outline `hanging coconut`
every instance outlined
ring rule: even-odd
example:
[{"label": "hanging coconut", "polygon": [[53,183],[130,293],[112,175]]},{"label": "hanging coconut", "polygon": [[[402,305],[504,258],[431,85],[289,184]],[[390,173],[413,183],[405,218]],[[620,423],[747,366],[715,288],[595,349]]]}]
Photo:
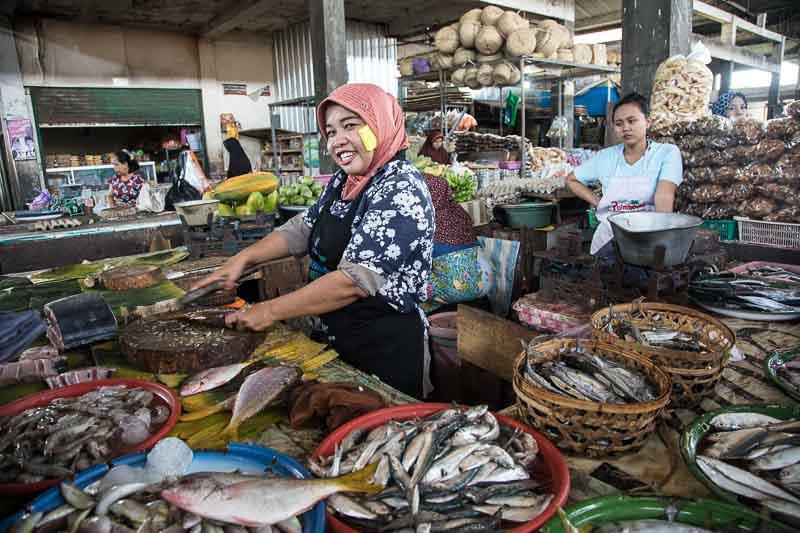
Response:
[{"label": "hanging coconut", "polygon": [[536,47],[535,51],[541,53],[545,57],[550,57],[554,56],[559,48],[563,48],[562,44],[566,42],[564,34],[557,28],[550,28],[543,31],[540,30],[536,40]]},{"label": "hanging coconut", "polygon": [[513,77],[513,65],[507,62],[504,62],[499,64],[494,67],[493,76],[493,80],[495,84],[500,86],[509,85]]},{"label": "hanging coconut", "polygon": [[491,26],[495,26],[504,12],[502,8],[495,6],[491,5],[483,8],[480,21],[484,25]]},{"label": "hanging coconut", "polygon": [[556,27],[560,25],[556,20],[550,19],[545,19],[541,21],[538,24],[541,28],[548,29],[552,27]]},{"label": "hanging coconut", "polygon": [[537,43],[536,34],[536,30],[528,28],[516,31],[507,38],[505,45],[506,54],[511,57],[519,57],[529,55],[535,51]]},{"label": "hanging coconut", "polygon": [[451,77],[451,81],[456,85],[463,85],[466,72],[466,69],[462,68],[458,68],[452,72]]},{"label": "hanging coconut", "polygon": [[483,10],[479,8],[474,9],[470,10],[463,14],[459,21],[462,25],[466,22],[475,22],[480,23]]},{"label": "hanging coconut", "polygon": [[406,58],[399,61],[399,69],[401,76],[411,76],[414,74],[413,63],[413,58]]},{"label": "hanging coconut", "polygon": [[476,58],[477,63],[481,64],[495,62],[499,60],[503,59],[503,55],[500,53],[489,55],[478,54]]},{"label": "hanging coconut", "polygon": [[514,65],[512,65],[512,77],[509,83],[509,85],[514,85],[518,84],[521,80],[522,75],[521,74],[520,69]]},{"label": "hanging coconut", "polygon": [[573,49],[563,48],[557,51],[557,59],[560,61],[570,62],[574,62],[574,58]]},{"label": "hanging coconut", "polygon": [[477,80],[480,85],[486,87],[493,85],[493,76],[494,68],[493,66],[484,64],[479,67],[477,76]]},{"label": "hanging coconut", "polygon": [[461,24],[459,30],[459,34],[460,42],[462,47],[470,49],[474,48],[476,38],[481,28],[480,22],[472,21],[468,21]]},{"label": "hanging coconut", "polygon": [[606,66],[608,64],[607,57],[607,48],[605,44],[592,44],[592,63],[596,65],[602,66]]},{"label": "hanging coconut", "polygon": [[591,64],[593,55],[591,46],[587,44],[575,44],[573,49],[574,61],[579,64]]},{"label": "hanging coconut", "polygon": [[435,40],[435,46],[440,53],[451,54],[455,52],[459,45],[459,38],[458,33],[451,25],[446,27],[442,28],[436,33]]},{"label": "hanging coconut", "polygon": [[473,89],[478,89],[482,86],[477,82],[478,70],[476,67],[467,68],[464,77],[464,83],[469,87]]},{"label": "hanging coconut", "polygon": [[498,29],[493,26],[482,26],[475,40],[475,47],[479,53],[486,55],[492,55],[498,52],[503,47],[503,39],[498,30]]},{"label": "hanging coconut", "polygon": [[439,68],[444,70],[448,70],[452,68],[454,63],[453,60],[454,56],[452,55],[440,53],[436,55],[436,62]]},{"label": "hanging coconut", "polygon": [[458,48],[453,57],[453,62],[455,66],[462,66],[470,62],[475,61],[476,55],[475,51],[470,49],[462,48]]},{"label": "hanging coconut", "polygon": [[507,38],[516,31],[526,29],[530,27],[529,21],[513,11],[505,11],[498,21],[497,24],[498,29],[503,37]]}]

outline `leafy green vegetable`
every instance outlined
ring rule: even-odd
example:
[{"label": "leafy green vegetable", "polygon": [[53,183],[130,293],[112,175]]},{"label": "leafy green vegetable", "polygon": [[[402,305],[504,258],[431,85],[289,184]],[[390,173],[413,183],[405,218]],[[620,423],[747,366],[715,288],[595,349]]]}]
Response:
[{"label": "leafy green vegetable", "polygon": [[476,183],[472,176],[468,171],[461,174],[456,174],[449,166],[443,176],[450,186],[455,200],[460,203],[472,200],[476,189]]}]

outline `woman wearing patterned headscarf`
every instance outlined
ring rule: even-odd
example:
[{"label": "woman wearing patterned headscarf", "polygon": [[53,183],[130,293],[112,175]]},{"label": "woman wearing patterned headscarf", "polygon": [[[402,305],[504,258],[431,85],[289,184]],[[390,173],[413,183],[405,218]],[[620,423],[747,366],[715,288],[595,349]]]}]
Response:
[{"label": "woman wearing patterned headscarf", "polygon": [[740,92],[735,92],[729,91],[720,94],[716,102],[712,103],[712,111],[714,115],[724,116],[733,120],[748,117],[747,108],[747,101],[745,95]]},{"label": "woman wearing patterned headscarf", "polygon": [[334,347],[344,360],[369,374],[374,374],[397,389],[420,399],[429,388],[425,375],[428,361],[425,348],[425,321],[418,305],[427,298],[427,286],[431,269],[435,220],[431,196],[424,178],[403,156],[407,145],[403,114],[395,98],[377,86],[369,84],[347,84],[336,89],[317,108],[318,125],[329,153],[339,168],[316,203],[261,241],[234,256],[219,270],[198,283],[198,287],[222,279],[231,288],[246,267],[287,256],[310,256],[309,284],[300,289],[228,316],[228,323],[261,331],[280,320],[307,315],[319,315],[326,326]]}]

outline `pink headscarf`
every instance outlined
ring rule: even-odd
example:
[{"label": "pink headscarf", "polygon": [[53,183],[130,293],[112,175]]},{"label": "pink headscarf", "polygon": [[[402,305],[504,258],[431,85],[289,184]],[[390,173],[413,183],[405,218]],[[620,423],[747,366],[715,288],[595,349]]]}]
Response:
[{"label": "pink headscarf", "polygon": [[397,152],[409,147],[405,130],[403,113],[396,99],[377,85],[361,83],[344,84],[334,90],[317,108],[318,127],[323,138],[327,141],[325,130],[325,111],[328,105],[337,104],[355,113],[370,127],[377,139],[377,146],[374,152],[372,162],[363,176],[348,176],[343,191],[343,200],[353,200],[366,187],[374,174],[394,157]]}]

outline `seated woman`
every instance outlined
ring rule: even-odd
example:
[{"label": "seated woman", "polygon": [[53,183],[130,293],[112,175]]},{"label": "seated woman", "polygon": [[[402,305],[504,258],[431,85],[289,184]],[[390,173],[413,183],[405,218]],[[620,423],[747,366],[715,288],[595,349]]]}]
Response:
[{"label": "seated woman", "polygon": [[718,98],[712,105],[712,113],[715,115],[724,116],[732,120],[736,120],[741,118],[745,118],[749,117],[747,100],[744,94],[740,92],[728,91],[720,94]]},{"label": "seated woman", "polygon": [[430,312],[443,305],[474,300],[486,295],[488,290],[487,269],[480,264],[477,248],[478,244],[471,217],[455,200],[451,189],[447,181],[440,177],[425,174],[435,212],[436,227],[434,236],[433,263],[428,299],[422,306],[425,311]]},{"label": "seated woman", "polygon": [[139,169],[139,164],[127,151],[123,150],[115,153],[115,157],[112,161],[116,175],[108,181],[109,188],[108,199],[108,207],[130,207],[135,206],[142,187],[145,183],[145,179],[137,172]]},{"label": "seated woman", "polygon": [[[617,213],[636,211],[655,211],[668,213],[673,211],[676,191],[682,180],[682,161],[679,149],[675,145],[655,143],[647,138],[648,119],[647,102],[644,97],[636,93],[632,93],[619,100],[614,106],[612,115],[615,134],[624,142],[603,150],[577,168],[567,177],[567,185],[574,194],[596,208],[600,223],[593,236],[590,253],[605,258],[614,258],[613,232],[607,217]],[[599,181],[602,186],[602,195],[599,199],[586,185]]]},{"label": "seated woman", "polygon": [[426,140],[420,149],[417,155],[430,157],[432,161],[438,163],[446,165],[450,163],[450,155],[444,147],[444,135],[439,131],[435,131],[428,134]]}]

